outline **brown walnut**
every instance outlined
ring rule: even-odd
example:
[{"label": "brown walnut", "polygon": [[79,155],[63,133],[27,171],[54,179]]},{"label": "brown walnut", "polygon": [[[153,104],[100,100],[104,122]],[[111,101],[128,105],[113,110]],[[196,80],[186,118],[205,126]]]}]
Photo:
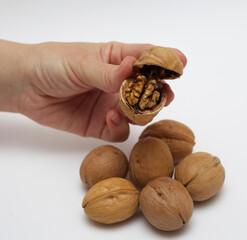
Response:
[{"label": "brown walnut", "polygon": [[174,169],[172,157],[169,148],[166,143],[161,140],[157,138],[147,137],[149,138],[142,139],[136,143],[131,152],[129,162],[129,173],[131,181],[139,188],[143,188],[148,182],[154,179],[162,176],[166,176],[171,177],[173,173],[173,169]]},{"label": "brown walnut", "polygon": [[183,124],[179,122],[172,120],[162,120],[150,125],[145,128],[140,136],[140,140],[141,139],[148,137],[155,137],[160,139],[167,143],[169,147],[173,157],[174,164],[176,164],[182,160],[185,157],[191,153],[192,153],[193,147],[195,144],[195,138],[194,134],[190,128]]},{"label": "brown walnut", "polygon": [[93,220],[102,223],[107,224],[111,224],[123,221],[131,217],[138,210],[139,204],[139,194],[138,190],[134,187],[132,183],[125,179],[121,178],[109,178],[101,181],[96,184],[88,191],[83,200],[82,206],[86,215]]},{"label": "brown walnut", "polygon": [[212,155],[208,153],[202,152],[198,152],[189,155],[180,162],[177,166],[175,174],[175,178],[183,184],[189,192],[191,196],[194,201],[203,201],[208,199],[214,196],[221,188],[224,182],[225,176],[225,171],[218,157]]},{"label": "brown walnut", "polygon": [[119,105],[124,114],[131,120],[137,123],[145,123],[151,121],[165,105],[166,101],[166,96],[163,84],[160,80],[163,79],[174,79],[180,77],[183,72],[183,65],[176,53],[171,48],[153,47],[143,52],[139,59],[134,63],[133,67],[135,71],[135,76],[127,79],[123,82],[120,88],[119,101]]},{"label": "brown walnut", "polygon": [[91,151],[84,159],[81,165],[80,170],[80,176],[82,181],[87,187],[91,187],[98,182],[105,179],[113,177],[120,177],[125,178],[127,174],[128,170],[128,162],[127,158],[123,152],[119,149],[113,146],[109,145],[104,145],[96,148]]},{"label": "brown walnut", "polygon": [[184,224],[188,222],[192,215],[194,206],[190,195],[184,186],[179,182],[175,180],[168,177],[160,177],[150,182],[145,186],[140,195],[140,203],[141,209],[144,215],[149,222],[155,227],[161,230],[166,231],[171,231],[176,230],[182,228]]}]

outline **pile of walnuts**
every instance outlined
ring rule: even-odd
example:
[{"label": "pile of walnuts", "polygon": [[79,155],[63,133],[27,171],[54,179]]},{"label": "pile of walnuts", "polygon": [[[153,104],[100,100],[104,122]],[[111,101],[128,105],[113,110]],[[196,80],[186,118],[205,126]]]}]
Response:
[{"label": "pile of walnuts", "polygon": [[[139,205],[148,222],[158,229],[166,231],[173,231],[181,228],[188,222],[192,215],[194,206],[192,201],[204,201],[214,196],[222,187],[225,177],[225,171],[220,161],[217,157],[205,152],[192,153],[195,142],[195,138],[193,133],[190,128],[179,122],[171,120],[163,120],[147,126],[140,136],[139,140],[135,145],[132,150],[128,161],[124,153],[117,148],[109,145],[100,146],[90,152],[83,161],[80,170],[80,176],[82,181],[89,189],[83,200],[82,205],[87,216],[95,221],[106,224],[111,224],[123,221],[131,217],[137,212]],[[129,170],[130,181],[125,178]]]},{"label": "pile of walnuts", "polygon": [[[126,157],[122,151],[110,145],[101,146],[91,151],[84,160],[80,169],[80,175],[83,182],[90,189],[84,198],[82,205],[87,216],[100,223],[111,224],[123,221],[134,215],[140,206],[144,216],[155,227],[161,230],[170,231],[182,228],[191,218],[194,208],[193,201],[204,201],[214,196],[222,187],[225,177],[225,171],[218,157],[204,152],[192,153],[195,142],[195,137],[191,129],[182,123],[171,120],[162,120],[146,127],[132,150],[128,161]],[[177,54],[171,48],[153,47],[142,53],[133,66],[134,75],[123,81],[120,88],[119,97],[119,106],[125,116],[135,123],[146,123],[152,120],[164,106],[167,98],[164,86],[163,79],[178,79],[183,73],[183,64]],[[129,171],[130,181],[124,179]]]}]

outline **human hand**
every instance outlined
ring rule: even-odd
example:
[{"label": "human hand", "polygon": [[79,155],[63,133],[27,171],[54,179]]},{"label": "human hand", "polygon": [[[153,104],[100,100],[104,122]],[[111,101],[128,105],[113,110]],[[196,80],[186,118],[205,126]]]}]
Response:
[{"label": "human hand", "polygon": [[[133,64],[141,54],[145,50],[153,46],[149,44],[126,44],[115,42],[107,43],[46,43],[30,45],[17,45],[18,61],[15,61],[19,74],[12,82],[13,87],[11,100],[13,111],[19,112],[41,124],[87,137],[94,137],[109,141],[123,141],[129,136],[129,121],[122,113],[118,106],[118,93],[122,81],[133,74]],[[167,96],[167,102],[166,106],[173,100],[174,95],[168,84],[164,85]],[[186,64],[186,57],[178,50],[174,49],[185,66]]]}]

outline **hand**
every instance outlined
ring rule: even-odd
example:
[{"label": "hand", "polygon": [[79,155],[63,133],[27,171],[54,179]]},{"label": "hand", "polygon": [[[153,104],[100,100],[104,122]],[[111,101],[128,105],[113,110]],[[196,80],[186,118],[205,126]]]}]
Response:
[{"label": "hand", "polygon": [[[129,136],[129,120],[123,115],[118,107],[118,93],[122,81],[133,74],[132,66],[142,52],[153,46],[148,44],[124,44],[116,42],[108,43],[46,43],[31,45],[18,45],[18,55],[17,68],[19,71],[18,78],[14,78],[11,102],[13,110],[23,114],[43,125],[63,130],[87,137],[94,137],[109,141],[123,141]],[[168,84],[165,84],[167,96],[167,105],[173,100],[174,95]],[[175,49],[185,66],[186,64],[186,58],[180,51]],[[0,75],[0,87],[1,85],[1,73]]]}]

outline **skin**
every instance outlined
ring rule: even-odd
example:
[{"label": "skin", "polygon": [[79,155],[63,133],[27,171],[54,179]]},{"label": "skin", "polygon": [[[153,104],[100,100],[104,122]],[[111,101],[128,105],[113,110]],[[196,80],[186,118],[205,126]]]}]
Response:
[{"label": "skin", "polygon": [[[118,106],[118,94],[122,81],[133,74],[132,66],[143,51],[153,46],[149,44],[126,44],[117,42],[99,43],[63,43],[49,42],[38,44],[22,44],[1,40],[0,41],[0,111],[21,113],[40,124],[73,133],[85,137],[93,137],[109,141],[123,141],[127,139],[129,134],[129,125],[130,121],[124,116]],[[164,83],[164,87],[167,95],[167,107],[174,98],[174,94],[168,84]],[[181,51],[174,49],[185,66],[187,62],[186,58]]]}]

